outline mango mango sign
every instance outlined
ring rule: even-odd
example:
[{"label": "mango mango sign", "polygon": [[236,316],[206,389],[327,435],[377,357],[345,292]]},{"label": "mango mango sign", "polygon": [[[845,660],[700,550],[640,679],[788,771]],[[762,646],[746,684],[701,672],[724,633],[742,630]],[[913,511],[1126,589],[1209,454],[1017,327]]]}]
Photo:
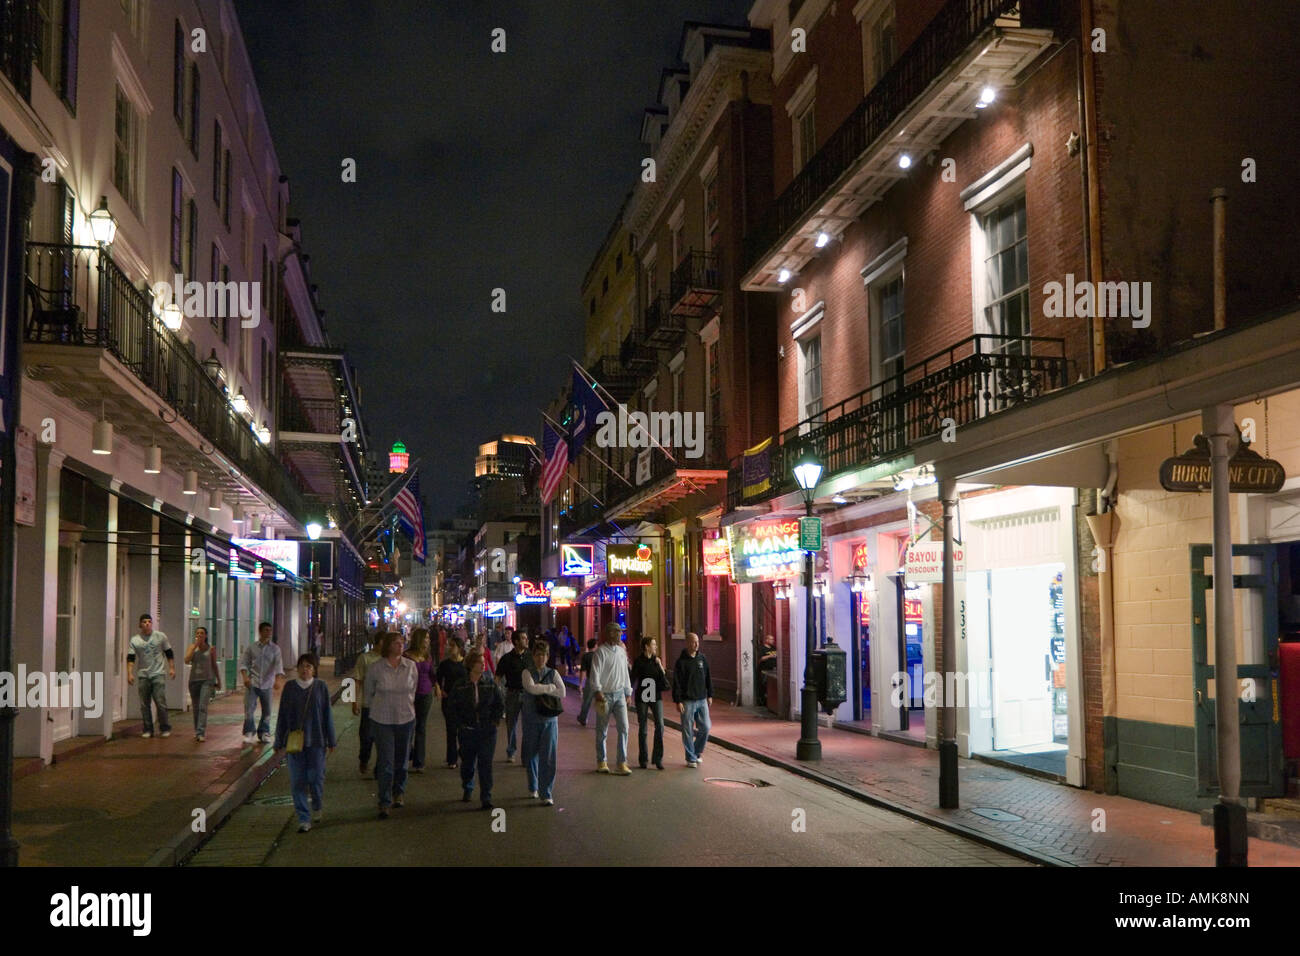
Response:
[{"label": "mango mango sign", "polygon": [[[906,556],[905,572],[907,583],[942,582],[944,543],[940,542],[916,542],[909,546]],[[964,580],[966,571],[964,548],[959,545],[954,545],[954,580]]]}]

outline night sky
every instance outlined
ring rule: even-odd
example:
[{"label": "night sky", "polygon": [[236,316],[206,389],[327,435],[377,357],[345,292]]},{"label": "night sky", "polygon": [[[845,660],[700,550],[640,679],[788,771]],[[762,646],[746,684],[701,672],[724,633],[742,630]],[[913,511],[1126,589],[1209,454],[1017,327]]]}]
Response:
[{"label": "night sky", "polygon": [[[639,139],[641,111],[654,102],[661,69],[672,64],[684,20],[744,24],[751,0],[650,0],[592,3],[587,0],[463,4],[417,0],[235,0],[280,165],[290,179],[291,215],[298,217],[330,338],[345,347],[358,372],[371,443],[385,449],[397,437],[422,461],[421,484],[432,519],[449,518],[465,498],[477,444],[500,431],[540,435],[540,411],[567,381],[567,356],[581,357],[583,323],[580,284],[646,153]],[[491,312],[492,289],[505,288],[508,312]],[[491,53],[491,32],[506,29],[507,52]],[[356,183],[341,182],[343,158],[356,159]]]}]

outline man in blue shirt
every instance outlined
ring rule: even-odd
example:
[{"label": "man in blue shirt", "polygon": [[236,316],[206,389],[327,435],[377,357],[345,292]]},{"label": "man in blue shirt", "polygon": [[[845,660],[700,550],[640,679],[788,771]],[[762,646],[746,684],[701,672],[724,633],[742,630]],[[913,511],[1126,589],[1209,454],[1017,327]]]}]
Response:
[{"label": "man in blue shirt", "polygon": [[[243,739],[244,744],[267,743],[270,738],[270,715],[272,691],[280,689],[284,672],[281,651],[278,645],[272,642],[272,624],[263,621],[259,626],[259,638],[257,642],[246,647],[240,658],[240,671],[246,691]],[[259,700],[261,704],[261,718],[254,737],[254,714]]]},{"label": "man in blue shirt", "polygon": [[130,640],[127,659],[127,684],[138,684],[143,726],[142,738],[153,737],[154,726],[151,702],[157,710],[159,737],[169,737],[171,732],[166,697],[166,679],[175,678],[174,654],[167,637],[163,632],[154,630],[151,616],[146,613],[139,617],[139,633]]}]

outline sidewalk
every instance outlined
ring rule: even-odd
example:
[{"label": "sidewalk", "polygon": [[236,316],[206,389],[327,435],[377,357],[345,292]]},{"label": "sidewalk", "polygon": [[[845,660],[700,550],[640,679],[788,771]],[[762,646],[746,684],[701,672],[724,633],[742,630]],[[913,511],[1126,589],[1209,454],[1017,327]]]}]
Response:
[{"label": "sidewalk", "polygon": [[[1215,866],[1213,831],[1194,813],[1063,785],[975,760],[959,759],[960,810],[944,810],[938,807],[938,752],[846,730],[819,727],[823,758],[815,762],[799,762],[794,756],[800,725],[714,700],[710,741],[800,774],[876,804],[1046,864],[1073,866]],[[1251,866],[1300,866],[1300,849],[1251,838],[1248,857]],[[666,700],[665,721],[680,730],[675,707]],[[996,810],[1018,819],[994,820],[975,810]],[[1092,832],[1098,809],[1105,811],[1105,832]]]},{"label": "sidewalk", "polygon": [[[195,810],[203,809],[209,834],[269,776],[277,765],[269,745],[248,746],[241,743],[244,695],[242,689],[211,702],[205,743],[195,742],[192,712],[170,711],[172,734],[167,738],[141,739],[138,708],[131,719],[117,723],[114,738],[88,747],[86,739],[58,752],[54,764],[15,778],[13,832],[20,845],[19,861],[22,866],[120,866],[171,865],[203,836],[194,831]],[[329,686],[337,693],[340,681],[334,677],[331,659],[322,662]],[[273,696],[272,732],[279,698],[276,692]]]}]

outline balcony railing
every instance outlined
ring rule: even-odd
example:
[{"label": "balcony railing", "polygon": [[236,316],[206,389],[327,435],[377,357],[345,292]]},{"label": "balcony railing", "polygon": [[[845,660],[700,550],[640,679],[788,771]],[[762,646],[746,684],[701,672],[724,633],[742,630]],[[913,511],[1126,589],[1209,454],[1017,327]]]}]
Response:
[{"label": "balcony railing", "polygon": [[30,101],[32,69],[35,55],[37,3],[33,0],[0,0],[0,71],[7,77],[24,100]]},{"label": "balcony railing", "polygon": [[760,495],[743,496],[742,458],[733,459],[728,476],[728,509],[765,500],[795,490],[792,468],[795,456],[811,446],[823,465],[824,478],[901,456],[917,444],[941,432],[948,418],[959,427],[1031,400],[1066,385],[1067,367],[1063,339],[975,335],[787,429],[769,449],[771,487]]},{"label": "balcony railing", "polygon": [[268,447],[259,442],[245,420],[234,412],[225,391],[192,353],[155,317],[151,294],[137,289],[108,256],[95,247],[61,244],[27,243],[25,342],[36,344],[60,344],[105,349],[206,438],[218,451],[300,520],[307,516],[300,484]]},{"label": "balcony railing", "polygon": [[863,153],[873,146],[891,125],[955,59],[1000,18],[1015,12],[1020,0],[949,0],[856,108],[807,163],[771,207],[761,224],[744,238],[746,270],[752,269],[780,240],[783,235],[813,210]]},{"label": "balcony railing", "polygon": [[656,367],[658,360],[656,350],[647,343],[645,331],[638,325],[634,325],[629,331],[620,348],[620,362],[624,368],[635,373],[643,373]]},{"label": "balcony railing", "polygon": [[595,379],[616,401],[625,402],[636,392],[638,384],[637,376],[631,373],[622,365],[617,357],[609,355],[600,357],[588,370]]},{"label": "balcony railing", "polygon": [[671,350],[677,347],[686,331],[685,319],[671,310],[672,303],[668,294],[661,293],[649,303],[645,311],[643,324],[644,344],[653,349]]},{"label": "balcony railing", "polygon": [[689,252],[673,271],[670,287],[672,310],[674,315],[697,317],[706,314],[721,295],[721,271],[717,253]]}]

